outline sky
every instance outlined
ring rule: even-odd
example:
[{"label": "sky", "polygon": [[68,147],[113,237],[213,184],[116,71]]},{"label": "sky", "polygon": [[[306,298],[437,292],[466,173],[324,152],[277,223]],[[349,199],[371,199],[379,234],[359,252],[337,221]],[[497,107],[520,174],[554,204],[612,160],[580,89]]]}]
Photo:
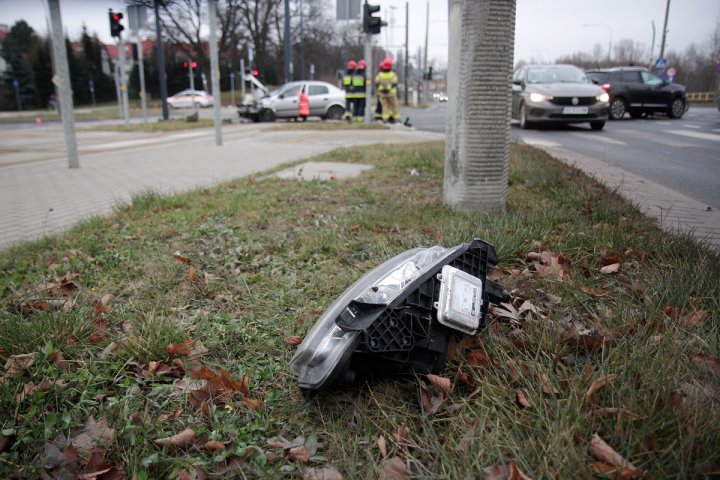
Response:
[{"label": "sky", "polygon": [[[591,52],[595,44],[601,45],[606,53],[609,44],[627,38],[640,42],[649,47],[653,37],[652,21],[656,27],[655,56],[659,53],[661,34],[667,0],[528,0],[516,0],[515,60],[553,61],[559,56],[577,51]],[[447,30],[448,0],[371,0],[371,4],[381,5],[380,16],[390,24],[374,40],[379,45],[393,50],[403,48],[405,33],[405,8],[408,3],[409,17],[409,50],[411,57],[416,56],[419,48],[425,45],[427,10],[429,5],[428,58],[439,69],[447,64],[448,35]],[[666,49],[682,50],[692,43],[703,44],[714,31],[720,20],[720,0],[671,0]],[[110,7],[116,11],[123,11],[126,2],[122,0],[60,0],[63,22],[71,38],[79,38],[83,22],[106,43],[111,43],[107,12]],[[12,25],[17,19],[24,19],[42,35],[46,32],[45,14],[47,7],[46,0],[0,0],[0,24]],[[326,0],[334,13],[336,0]]]}]

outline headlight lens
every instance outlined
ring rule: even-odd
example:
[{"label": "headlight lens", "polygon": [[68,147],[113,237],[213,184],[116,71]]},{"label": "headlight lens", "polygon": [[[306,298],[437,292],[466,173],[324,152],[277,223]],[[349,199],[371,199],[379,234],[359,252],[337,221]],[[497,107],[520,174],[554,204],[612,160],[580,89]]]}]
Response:
[{"label": "headlight lens", "polygon": [[545,95],[538,93],[534,92],[530,94],[530,101],[537,103],[538,103],[550,100],[554,97],[546,95]]},{"label": "headlight lens", "polygon": [[597,101],[602,102],[600,103],[605,103],[609,102],[609,95],[607,92],[603,92],[603,93],[595,97]]}]

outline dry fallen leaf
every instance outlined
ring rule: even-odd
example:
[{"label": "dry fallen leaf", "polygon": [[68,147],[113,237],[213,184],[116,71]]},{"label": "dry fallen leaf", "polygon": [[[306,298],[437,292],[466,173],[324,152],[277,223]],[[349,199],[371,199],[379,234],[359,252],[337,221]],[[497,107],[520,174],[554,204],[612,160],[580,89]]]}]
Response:
[{"label": "dry fallen leaf", "polygon": [[600,272],[604,274],[608,274],[617,273],[620,269],[620,263],[616,263],[601,267]]},{"label": "dry fallen leaf", "polygon": [[203,449],[210,451],[223,450],[225,449],[225,445],[221,442],[216,440],[210,440],[212,441],[208,441],[203,445]]},{"label": "dry fallen leaf", "polygon": [[597,434],[593,434],[588,450],[591,455],[597,459],[603,462],[618,468],[628,469],[633,471],[638,470],[633,464],[628,461],[617,452]]},{"label": "dry fallen leaf", "polygon": [[442,409],[446,402],[446,398],[441,394],[434,391],[433,392],[421,381],[420,392],[421,402],[425,415],[429,417],[432,416]]},{"label": "dry fallen leaf", "polygon": [[500,464],[489,467],[483,468],[484,480],[530,480],[530,478],[521,471],[517,465],[516,461],[514,459],[506,464]]},{"label": "dry fallen leaf", "polygon": [[388,454],[386,442],[385,438],[382,435],[378,437],[377,442],[378,447],[381,454],[383,458],[387,457]]},{"label": "dry fallen leaf", "polygon": [[521,390],[517,389],[515,393],[516,404],[520,407],[524,409],[528,409],[532,407],[530,403],[526,398]]},{"label": "dry fallen leaf", "polygon": [[181,263],[186,264],[191,262],[190,258],[185,257],[178,253],[175,253],[173,256],[174,259]]},{"label": "dry fallen leaf", "polygon": [[386,458],[381,464],[378,476],[378,480],[409,480],[410,476],[404,461],[399,457],[396,456],[391,458]]},{"label": "dry fallen leaf", "polygon": [[5,375],[0,378],[0,384],[1,384],[8,379],[16,375],[23,370],[27,369],[34,364],[36,357],[36,353],[29,353],[31,354],[11,355],[6,362],[4,368]]},{"label": "dry fallen leaf", "polygon": [[96,422],[92,416],[87,419],[84,429],[75,436],[69,439],[69,443],[75,446],[79,455],[83,457],[88,457],[94,448],[101,446],[108,446],[114,441],[115,435],[114,429],[108,427],[107,420],[103,418]]},{"label": "dry fallen leaf", "polygon": [[190,428],[187,428],[182,431],[172,436],[158,439],[155,440],[154,443],[160,446],[171,446],[179,448],[182,448],[189,445],[189,444],[193,443],[195,436],[194,430]]},{"label": "dry fallen leaf", "polygon": [[321,468],[316,468],[303,466],[301,470],[302,475],[304,480],[343,480],[343,477],[340,473],[333,465],[327,465]]},{"label": "dry fallen leaf", "polygon": [[296,336],[289,336],[285,338],[285,343],[292,346],[297,346],[301,344],[302,342],[302,337]]},{"label": "dry fallen leaf", "polygon": [[409,441],[410,435],[410,429],[406,426],[402,426],[397,428],[392,432],[392,436],[395,442],[400,446],[404,446]]},{"label": "dry fallen leaf", "polygon": [[444,396],[449,397],[451,392],[452,384],[450,379],[442,377],[432,374],[426,374],[429,381],[437,391],[443,394]]},{"label": "dry fallen leaf", "polygon": [[680,318],[680,321],[688,327],[690,328],[694,327],[701,321],[709,314],[709,310],[700,310],[684,316]]},{"label": "dry fallen leaf", "polygon": [[607,384],[614,380],[618,375],[606,375],[595,381],[591,385],[588,389],[586,393],[586,399],[591,403],[595,402],[594,396],[596,392]]},{"label": "dry fallen leaf", "polygon": [[304,445],[300,445],[290,448],[288,451],[289,458],[294,461],[298,461],[302,463],[308,463],[310,459],[311,454],[308,448]]}]

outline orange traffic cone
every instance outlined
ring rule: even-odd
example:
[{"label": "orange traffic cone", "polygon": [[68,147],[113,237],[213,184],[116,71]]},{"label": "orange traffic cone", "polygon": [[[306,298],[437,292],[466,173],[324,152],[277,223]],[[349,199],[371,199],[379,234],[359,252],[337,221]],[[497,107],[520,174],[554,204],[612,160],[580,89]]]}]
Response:
[{"label": "orange traffic cone", "polygon": [[43,125],[42,119],[40,117],[36,117],[35,121],[36,125],[40,126]]}]

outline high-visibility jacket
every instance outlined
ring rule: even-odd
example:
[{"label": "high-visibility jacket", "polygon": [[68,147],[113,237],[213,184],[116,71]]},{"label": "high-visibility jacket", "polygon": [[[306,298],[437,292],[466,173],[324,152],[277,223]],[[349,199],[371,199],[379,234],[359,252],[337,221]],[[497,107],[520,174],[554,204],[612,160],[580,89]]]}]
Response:
[{"label": "high-visibility jacket", "polygon": [[377,90],[380,95],[385,95],[396,94],[397,90],[398,79],[396,73],[393,71],[380,71],[376,77],[375,82],[377,86]]},{"label": "high-visibility jacket", "polygon": [[366,98],[366,86],[367,80],[364,72],[361,73],[357,72],[352,76],[352,82],[354,93],[354,98]]},{"label": "high-visibility jacket", "polygon": [[309,98],[307,94],[302,90],[299,95],[299,112],[300,116],[310,116]]},{"label": "high-visibility jacket", "polygon": [[344,89],[346,98],[354,98],[354,91],[353,80],[352,82],[353,77],[352,73],[347,73],[342,77],[343,89]]}]

